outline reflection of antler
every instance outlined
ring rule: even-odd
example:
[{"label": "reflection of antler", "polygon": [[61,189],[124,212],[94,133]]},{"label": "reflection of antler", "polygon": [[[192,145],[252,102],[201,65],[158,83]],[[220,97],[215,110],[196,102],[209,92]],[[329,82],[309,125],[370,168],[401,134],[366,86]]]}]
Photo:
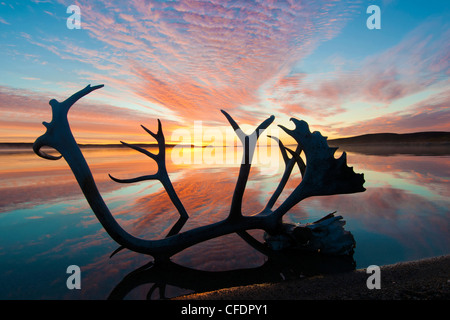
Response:
[{"label": "reflection of antler", "polygon": [[158,299],[154,291],[159,288],[159,299],[170,298],[165,296],[165,288],[169,285],[184,289],[192,293],[198,293],[211,291],[219,289],[260,283],[279,282],[288,279],[297,279],[301,276],[311,276],[321,274],[333,274],[351,271],[355,269],[356,264],[352,256],[332,256],[309,252],[300,254],[294,250],[287,250],[282,252],[273,252],[265,263],[259,267],[222,271],[208,271],[198,270],[179,265],[171,261],[162,265],[151,262],[140,267],[126,275],[114,288],[108,296],[108,300],[123,300],[136,288],[146,284],[153,284],[145,297],[149,299]]},{"label": "reflection of antler", "polygon": [[[280,149],[287,166],[280,183],[266,207],[259,213],[252,216],[243,216],[241,210],[243,197],[251,166],[251,162],[257,140],[261,134],[274,120],[273,116],[261,123],[251,135],[246,135],[228,113],[222,111],[244,146],[243,160],[240,169],[228,217],[222,221],[179,233],[188,216],[171,183],[165,165],[165,142],[160,120],[158,123],[158,130],[156,134],[142,127],[158,141],[159,153],[155,154],[134,145],[122,143],[148,156],[157,162],[158,170],[156,174],[132,179],[123,179],[111,178],[117,182],[128,183],[151,179],[156,179],[161,182],[180,214],[180,219],[165,239],[147,240],[134,237],[119,225],[111,213],[100,194],[88,165],[72,134],[67,117],[70,107],[83,96],[103,86],[101,85],[92,87],[89,85],[61,103],[51,99],[53,118],[50,123],[43,123],[47,128],[45,134],[38,138],[33,146],[35,153],[44,158],[54,160],[64,157],[69,165],[91,208],[109,235],[124,248],[140,253],[151,255],[158,261],[166,260],[175,254],[195,244],[231,233],[237,233],[246,239],[248,235],[245,230],[261,229],[272,235],[286,231],[281,218],[296,204],[307,197],[325,195],[360,192],[364,191],[363,185],[364,181],[362,174],[355,174],[351,168],[347,167],[345,152],[338,160],[333,157],[335,150],[328,147],[326,139],[317,132],[311,133],[306,122],[293,119],[296,128],[292,130],[281,127],[299,143],[296,151],[292,151],[279,142]],[[303,176],[301,182],[278,208],[272,209],[288,179],[296,162]],[[42,146],[53,147],[60,153],[60,157],[51,156],[41,151]],[[306,167],[299,155],[302,149],[306,158]],[[293,157],[287,157],[287,150]]]}]

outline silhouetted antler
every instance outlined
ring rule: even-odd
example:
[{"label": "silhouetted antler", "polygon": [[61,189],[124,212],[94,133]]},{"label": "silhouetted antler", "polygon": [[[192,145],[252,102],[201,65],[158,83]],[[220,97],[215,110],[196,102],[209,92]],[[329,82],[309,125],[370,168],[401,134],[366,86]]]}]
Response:
[{"label": "silhouetted antler", "polygon": [[[327,143],[326,138],[316,131],[311,134],[308,124],[304,121],[291,118],[295,125],[295,129],[291,130],[280,125],[281,128],[295,139],[302,147],[306,157],[306,166],[305,173],[301,182],[288,198],[278,209],[277,215],[281,217],[296,204],[307,197],[326,195],[343,194],[361,192],[365,191],[363,174],[356,174],[353,169],[347,166],[345,151],[339,159],[333,158],[337,148],[330,148]],[[291,152],[295,158],[295,153]]]},{"label": "silhouetted antler", "polygon": [[235,189],[233,196],[229,215],[228,219],[235,219],[242,216],[242,201],[246,185],[249,175],[251,167],[251,163],[258,138],[261,134],[274,120],[274,116],[271,116],[259,125],[252,134],[248,135],[243,132],[231,116],[225,111],[221,110],[231,125],[244,147],[243,157]]},{"label": "silhouetted antler", "polygon": [[43,124],[47,129],[46,133],[37,139],[33,145],[33,149],[36,154],[43,158],[51,160],[58,160],[63,156],[56,156],[49,155],[41,150],[42,147],[47,146],[51,147],[62,153],[60,149],[66,147],[65,139],[73,139],[73,136],[70,130],[67,117],[68,112],[72,105],[79,100],[79,99],[93,91],[103,87],[105,85],[100,85],[92,87],[89,85],[83,89],[74,94],[62,102],[52,99],[49,103],[52,109],[52,119],[51,123],[43,122]]},{"label": "silhouetted antler", "polygon": [[171,200],[177,209],[180,215],[180,218],[174,227],[170,231],[167,236],[173,235],[179,232],[189,217],[181,201],[177,195],[170,180],[166,167],[165,158],[165,140],[160,120],[158,118],[158,130],[156,134],[151,131],[142,125],[140,126],[158,142],[159,154],[154,154],[138,146],[132,145],[121,141],[121,143],[150,157],[157,163],[158,169],[156,173],[152,175],[148,175],[130,179],[118,179],[110,175],[110,178],[115,181],[121,183],[131,183],[148,180],[159,180],[165,189]]},{"label": "silhouetted antler", "polygon": [[[296,151],[295,152],[284,146],[284,144],[276,137],[268,136],[278,142],[279,147],[285,164],[285,170],[282,177],[280,182],[277,188],[268,202],[264,210],[265,211],[270,211],[280,195],[284,188],[292,172],[295,163],[296,162],[303,177],[306,167],[306,166],[300,156],[302,149],[301,145],[297,145]],[[286,151],[288,151],[292,154],[292,158],[289,158]]]},{"label": "silhouetted antler", "polygon": [[[231,233],[237,233],[250,243],[257,247],[245,230],[261,229],[266,231],[269,239],[278,241],[277,235],[282,236],[286,233],[301,234],[301,239],[306,234],[314,245],[313,250],[323,247],[328,248],[329,252],[349,252],[348,247],[352,242],[347,233],[343,231],[341,217],[329,216],[305,227],[307,230],[291,227],[282,223],[282,217],[296,204],[307,197],[314,196],[345,193],[362,192],[364,180],[362,174],[356,174],[347,166],[345,153],[338,159],[334,158],[335,149],[329,148],[325,138],[317,132],[311,133],[306,122],[292,119],[296,126],[294,130],[281,127],[299,143],[295,151],[288,149],[276,138],[286,166],[284,175],[266,207],[259,213],[252,216],[242,216],[242,200],[251,167],[251,163],[257,140],[261,134],[274,120],[273,115],[261,123],[252,134],[246,135],[227,112],[222,111],[244,146],[243,157],[228,217],[218,222],[179,233],[188,216],[170,181],[165,165],[165,141],[160,120],[156,134],[144,127],[144,130],[157,140],[159,149],[158,155],[140,147],[122,142],[123,144],[140,152],[153,159],[159,165],[156,174],[128,179],[120,179],[110,176],[115,182],[129,183],[147,180],[159,180],[162,184],[180,214],[180,219],[165,238],[157,240],[148,240],[137,238],[125,231],[117,222],[109,210],[98,190],[88,165],[72,134],[67,117],[70,107],[83,96],[103,86],[101,85],[92,87],[89,85],[61,103],[53,99],[51,102],[53,117],[50,123],[43,122],[47,129],[44,135],[37,139],[33,148],[38,155],[46,159],[56,160],[62,157],[67,161],[83,193],[96,216],[107,232],[121,246],[113,254],[124,248],[140,253],[152,255],[156,261],[165,261],[175,254],[195,244]],[[300,183],[278,208],[271,210],[287,181],[295,164],[297,164],[303,176]],[[337,245],[330,246],[319,241],[325,229],[335,232],[336,228],[341,230],[343,250]],[[41,151],[42,146],[49,146],[61,153],[60,157],[51,156]],[[306,166],[300,156],[301,151],[305,152]],[[288,151],[292,157],[288,157]]]}]

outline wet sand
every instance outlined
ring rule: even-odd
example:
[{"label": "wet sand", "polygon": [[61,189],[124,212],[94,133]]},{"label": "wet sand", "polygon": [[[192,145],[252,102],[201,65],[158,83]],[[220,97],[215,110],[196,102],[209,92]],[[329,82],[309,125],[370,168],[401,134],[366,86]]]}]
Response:
[{"label": "wet sand", "polygon": [[192,300],[450,300],[450,255],[449,255],[415,261],[399,263],[380,267],[381,273],[381,289],[367,289],[367,280],[372,274],[368,274],[366,269],[360,269],[350,272],[328,275],[322,275],[286,281],[279,283],[269,283],[230,288],[209,292],[182,296],[176,299],[181,300],[185,299]]}]

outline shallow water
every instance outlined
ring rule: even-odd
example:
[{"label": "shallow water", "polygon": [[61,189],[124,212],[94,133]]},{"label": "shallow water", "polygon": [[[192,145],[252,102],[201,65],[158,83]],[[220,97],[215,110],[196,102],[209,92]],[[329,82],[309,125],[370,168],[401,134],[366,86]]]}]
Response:
[{"label": "shallow water", "polygon": [[[151,258],[124,250],[111,258],[108,257],[118,246],[105,232],[87,204],[65,161],[46,161],[27,150],[2,150],[0,154],[0,259],[0,299],[106,299],[128,273],[149,262]],[[348,163],[359,173],[364,173],[366,193],[309,198],[298,204],[285,217],[285,221],[297,223],[312,222],[335,210],[346,219],[346,229],[352,232],[357,244],[353,258],[357,268],[412,260],[450,253],[449,219],[450,195],[450,155],[369,155],[349,152]],[[159,287],[164,287],[166,297],[238,283],[281,280],[279,271],[266,256],[251,247],[237,235],[230,235],[191,247],[173,257],[174,264],[163,273],[157,270],[145,281],[125,297],[131,299],[143,299],[151,288],[155,289],[151,298],[158,298]],[[85,148],[83,152],[90,166],[102,196],[120,224],[132,234],[150,239],[164,237],[177,220],[178,213],[158,182],[149,181],[132,184],[117,184],[109,179],[108,172],[119,178],[129,178],[153,173],[157,167],[151,160],[132,150],[121,148]],[[179,150],[168,149],[167,167],[174,186],[190,217],[183,230],[219,221],[227,215],[238,173],[240,156],[227,149],[221,162],[206,149],[184,149],[184,159],[198,160],[190,164],[180,163]],[[270,162],[263,160],[268,157],[266,151],[257,154],[244,197],[244,214],[255,214],[263,208],[279,181],[284,167],[278,156],[272,155]],[[81,269],[81,290],[69,290],[66,285],[67,276],[66,270],[69,265],[78,265]],[[300,182],[300,175],[295,171],[278,203]],[[263,233],[256,231],[251,234],[260,239]],[[153,287],[158,281],[162,285]]]}]

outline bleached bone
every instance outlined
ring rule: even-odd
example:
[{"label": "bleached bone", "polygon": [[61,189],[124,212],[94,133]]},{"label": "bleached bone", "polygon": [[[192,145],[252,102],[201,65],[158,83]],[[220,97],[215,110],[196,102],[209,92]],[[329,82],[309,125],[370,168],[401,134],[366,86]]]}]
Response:
[{"label": "bleached bone", "polygon": [[332,255],[349,255],[353,254],[356,243],[352,234],[344,229],[345,222],[342,216],[334,216],[334,212],[315,222],[307,224],[283,224],[283,231],[275,235],[264,234],[264,238],[269,247],[273,250],[277,251],[294,248],[302,251],[322,253]]},{"label": "bleached bone", "polygon": [[[250,173],[252,156],[259,136],[274,120],[273,115],[260,124],[252,134],[246,135],[227,112],[222,111],[244,146],[243,157],[228,216],[224,220],[208,225],[180,232],[188,216],[172,185],[166,170],[165,161],[165,144],[161,123],[158,119],[158,130],[156,134],[142,127],[157,140],[160,152],[156,155],[142,148],[124,143],[126,145],[145,154],[157,162],[158,170],[156,174],[132,179],[123,179],[111,178],[117,182],[130,183],[150,179],[158,179],[163,185],[180,214],[180,219],[164,239],[148,240],[135,237],[121,227],[111,213],[98,190],[89,167],[71,132],[67,116],[71,106],[82,97],[104,86],[88,86],[73,95],[63,102],[59,102],[53,99],[49,102],[52,108],[52,122],[43,124],[48,130],[35,141],[33,148],[36,154],[46,159],[55,160],[63,157],[70,167],[83,193],[95,215],[106,231],[120,246],[113,254],[124,248],[140,253],[153,256],[156,261],[166,261],[175,254],[195,244],[231,233],[236,233],[249,241],[247,230],[261,229],[273,236],[284,232],[283,216],[294,206],[306,197],[335,194],[362,192],[364,183],[363,174],[357,174],[347,166],[345,153],[337,160],[333,156],[336,149],[329,148],[325,138],[317,132],[311,133],[306,122],[293,119],[295,129],[282,128],[299,143],[295,152],[279,144],[286,164],[285,172],[269,203],[261,212],[251,216],[242,215],[242,202],[246,184]],[[276,200],[283,190],[296,162],[299,166],[303,176],[297,187],[277,208],[273,209]],[[48,155],[41,150],[45,145],[57,150],[61,156]],[[306,167],[299,155],[302,150],[306,155]],[[287,150],[293,157],[287,157]],[[333,237],[327,239],[334,241]]]}]

